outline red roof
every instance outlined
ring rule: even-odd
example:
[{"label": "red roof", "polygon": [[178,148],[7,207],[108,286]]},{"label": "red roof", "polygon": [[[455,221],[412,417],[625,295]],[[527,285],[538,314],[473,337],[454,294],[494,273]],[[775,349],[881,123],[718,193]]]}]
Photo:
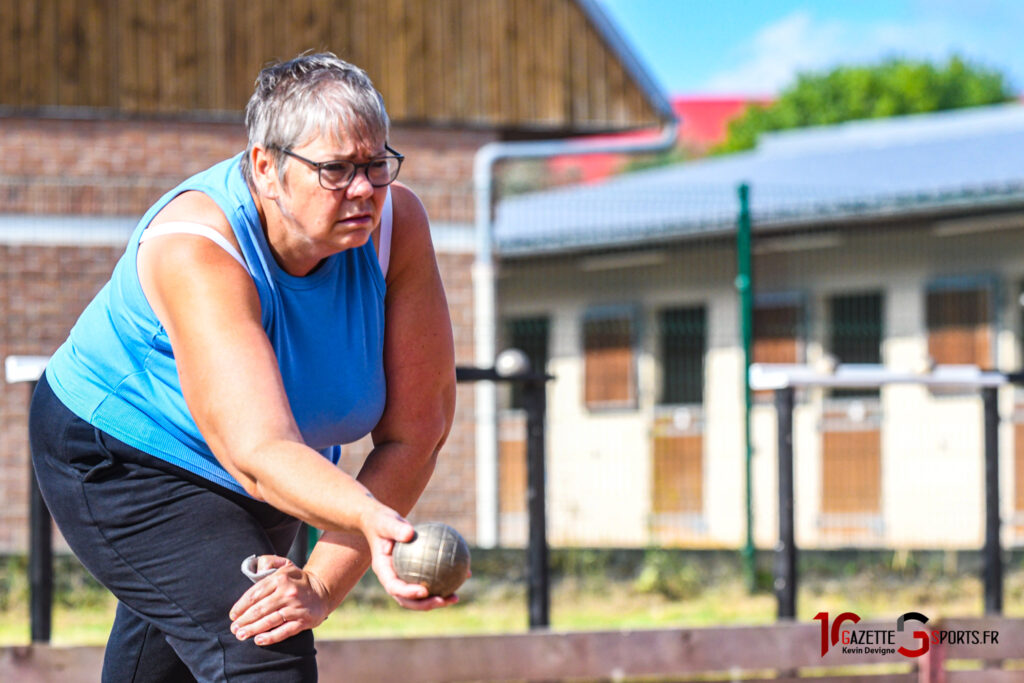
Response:
[{"label": "red roof", "polygon": [[[692,153],[701,154],[725,138],[728,122],[740,114],[749,104],[771,104],[771,99],[732,96],[678,96],[670,99],[674,111],[680,122],[677,146]],[[549,161],[549,167],[556,177],[578,182],[593,182],[618,172],[628,157],[618,154],[594,154],[584,156],[574,155],[555,157]],[[586,139],[597,141],[653,139],[657,135],[657,131],[641,131],[614,135],[592,136]]]}]

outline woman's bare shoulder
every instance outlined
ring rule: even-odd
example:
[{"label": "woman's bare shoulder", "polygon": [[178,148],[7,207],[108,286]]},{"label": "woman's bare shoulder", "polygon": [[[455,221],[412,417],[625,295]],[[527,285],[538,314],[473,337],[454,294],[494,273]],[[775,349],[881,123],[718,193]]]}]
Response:
[{"label": "woman's bare shoulder", "polygon": [[193,190],[184,192],[173,199],[159,211],[149,225],[153,226],[174,222],[183,222],[196,223],[212,227],[237,246],[235,238],[229,222],[220,206],[210,197],[202,192]]}]

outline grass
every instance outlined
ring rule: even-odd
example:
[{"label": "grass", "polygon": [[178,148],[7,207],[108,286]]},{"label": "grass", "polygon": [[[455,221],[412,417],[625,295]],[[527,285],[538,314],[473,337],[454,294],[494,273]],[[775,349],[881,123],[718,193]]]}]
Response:
[{"label": "grass", "polygon": [[[552,559],[556,568],[551,597],[551,627],[556,630],[598,630],[765,624],[775,621],[775,597],[768,591],[748,593],[733,556],[725,555],[713,561],[649,550],[624,563],[604,553]],[[474,578],[459,592],[462,600],[456,607],[425,613],[410,612],[395,606],[372,578],[365,579],[346,603],[316,630],[319,638],[473,634],[526,632],[528,623],[527,600],[519,562],[500,556],[474,558]],[[932,617],[981,615],[982,588],[976,572],[947,565],[931,566],[830,564],[802,567],[797,619],[808,622],[821,610],[835,614],[849,610],[868,620],[891,620],[911,609]],[[115,601],[104,589],[70,565],[58,566],[52,642],[62,645],[103,644],[113,620]],[[0,645],[28,644],[29,622],[23,562],[9,559],[0,574]],[[1004,590],[1006,616],[1024,617],[1024,567],[1008,570]]]}]

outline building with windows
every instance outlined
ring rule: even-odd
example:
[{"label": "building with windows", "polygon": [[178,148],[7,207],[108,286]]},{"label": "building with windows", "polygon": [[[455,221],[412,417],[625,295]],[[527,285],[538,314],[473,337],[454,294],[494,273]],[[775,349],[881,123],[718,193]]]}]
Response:
[{"label": "building with windows", "polygon": [[[288,3],[254,0],[110,2],[11,0],[0,11],[5,50],[0,65],[0,355],[49,355],[64,339],[81,310],[105,282],[133,227],[149,205],[184,179],[246,148],[242,112],[261,66],[309,50],[329,50],[367,70],[385,100],[393,124],[390,144],[406,156],[400,180],[417,192],[426,207],[451,310],[458,363],[473,363],[473,163],[478,150],[489,143],[523,140],[553,140],[661,127],[672,116],[669,104],[595,0],[533,0],[529,2],[322,0]],[[439,519],[456,526],[471,540],[477,536],[474,387],[459,387],[456,425],[413,519]],[[26,548],[29,474],[27,432],[28,385],[0,383],[0,552],[20,552]],[[370,446],[363,441],[345,450],[344,466],[357,472]]]},{"label": "building with windows", "polygon": [[[1024,269],[1024,107],[1015,104],[769,134],[754,151],[628,174],[602,183],[511,198],[499,205],[495,233],[501,256],[499,295],[506,345],[520,346],[557,378],[549,387],[548,488],[552,539],[572,544],[739,546],[745,534],[743,358],[735,277],[739,185],[748,185],[753,226],[754,317],[753,361],[829,366],[864,362],[911,373],[936,364],[969,364],[988,369],[1017,370],[1024,364],[1021,343]],[[798,393],[795,421],[797,543],[805,546],[980,547],[983,525],[982,415],[979,394],[904,385],[866,390],[805,390]],[[1024,540],[1024,392],[1007,386],[1000,390],[1003,508],[1008,542]],[[762,547],[774,543],[776,528],[775,414],[770,395],[757,391],[752,408],[755,538]],[[515,533],[518,510],[503,511],[506,533]],[[507,397],[505,420],[516,420],[514,397]],[[514,489],[515,465],[509,464],[504,489]],[[516,458],[514,443],[501,449],[506,461]]]}]

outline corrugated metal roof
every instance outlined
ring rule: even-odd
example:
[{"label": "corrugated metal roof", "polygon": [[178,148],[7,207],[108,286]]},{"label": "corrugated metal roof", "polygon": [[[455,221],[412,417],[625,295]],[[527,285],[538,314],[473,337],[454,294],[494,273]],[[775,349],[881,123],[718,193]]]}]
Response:
[{"label": "corrugated metal roof", "polygon": [[500,253],[508,256],[570,249],[602,247],[734,230],[738,206],[737,186],[747,182],[751,189],[751,213],[756,225],[833,221],[859,217],[891,215],[930,208],[1024,200],[1024,106],[1009,104],[789,131],[765,136],[756,150],[622,175],[600,184],[566,188],[509,198],[499,203],[495,224],[495,242]]}]

